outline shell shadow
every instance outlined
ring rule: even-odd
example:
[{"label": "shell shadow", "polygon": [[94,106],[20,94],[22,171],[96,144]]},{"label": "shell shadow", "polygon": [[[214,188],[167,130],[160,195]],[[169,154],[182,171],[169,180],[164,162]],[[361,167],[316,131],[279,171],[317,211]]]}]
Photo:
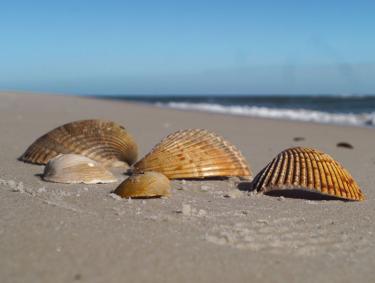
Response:
[{"label": "shell shadow", "polygon": [[222,181],[229,180],[229,177],[207,177],[203,178],[177,178],[172,180],[181,180],[197,182],[198,181]]},{"label": "shell shadow", "polygon": [[241,191],[243,191],[250,192],[254,190],[252,185],[252,181],[246,181],[248,182],[244,181],[246,182],[240,182],[237,186],[237,188]]},{"label": "shell shadow", "polygon": [[43,173],[36,173],[38,174],[34,174],[34,176],[40,178],[42,181],[43,179]]},{"label": "shell shadow", "polygon": [[282,190],[277,190],[263,193],[266,195],[274,197],[282,197],[295,199],[316,200],[314,201],[333,200],[338,200],[348,202],[351,200],[343,199],[338,197],[322,194],[318,192],[309,191],[302,189],[284,189]]},{"label": "shell shadow", "polygon": [[130,168],[128,169],[124,172],[123,171],[123,175],[129,176],[133,175],[132,169]]},{"label": "shell shadow", "polygon": [[[333,196],[322,194],[318,192],[310,191],[302,188],[298,188],[296,189],[287,189],[275,190],[262,193],[265,195],[273,197],[282,197],[294,199],[316,200],[317,201],[334,200],[338,200],[346,202],[351,202],[351,200],[341,198]],[[255,188],[253,188],[252,182],[248,181],[250,182],[242,182],[237,185],[237,188],[241,191],[251,192],[255,190]]]},{"label": "shell shadow", "polygon": [[[223,181],[228,180],[231,178],[229,177],[218,176],[220,177],[215,176],[217,177],[213,177],[195,178],[174,178],[169,180],[175,180],[180,181],[178,180],[193,181]],[[124,175],[129,176],[138,174],[140,173],[135,173],[131,170],[133,169],[129,169],[123,173]]]},{"label": "shell shadow", "polygon": [[[139,200],[145,200],[160,199],[163,197],[159,196],[138,196],[136,197],[130,197],[128,198],[122,197],[122,199],[130,199],[134,200],[132,199]],[[115,192],[115,190],[110,191],[111,194],[115,194],[118,195]]]}]

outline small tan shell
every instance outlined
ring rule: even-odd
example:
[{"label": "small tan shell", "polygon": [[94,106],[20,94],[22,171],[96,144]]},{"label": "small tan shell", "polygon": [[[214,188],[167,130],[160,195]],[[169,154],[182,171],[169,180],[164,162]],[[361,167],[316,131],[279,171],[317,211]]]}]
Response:
[{"label": "small tan shell", "polygon": [[266,193],[281,190],[288,190],[303,189],[312,192],[317,192],[326,195],[349,200],[363,200],[364,196],[361,191],[358,185],[347,170],[340,164],[327,154],[317,150],[309,148],[297,147],[284,150],[278,155],[254,178],[253,185],[253,189]]},{"label": "small tan shell", "polygon": [[73,154],[63,154],[55,157],[48,162],[44,170],[43,179],[47,181],[61,183],[83,183],[87,184],[106,183],[111,183],[117,181],[113,174],[107,170],[104,166],[99,163],[84,156]]},{"label": "small tan shell", "polygon": [[69,123],[62,126],[58,127],[37,139],[25,152],[20,158],[20,160],[31,163],[40,164],[46,164],[52,158],[60,154],[74,153],[86,156],[101,163],[106,166],[115,167],[130,165],[136,161],[137,157],[137,145],[125,128],[111,121],[97,120],[83,120]]},{"label": "small tan shell", "polygon": [[226,177],[235,176],[249,179],[251,176],[251,171],[245,159],[239,150],[232,144],[216,134],[203,129],[189,129],[179,131],[169,135],[153,148],[153,150],[133,166],[133,172],[138,173],[149,171],[156,171],[162,173],[171,179],[218,177]]},{"label": "small tan shell", "polygon": [[144,174],[132,175],[118,186],[114,192],[116,194],[122,197],[129,198],[149,198],[154,197],[169,196],[171,188],[169,179],[161,173],[155,172],[145,172]]}]

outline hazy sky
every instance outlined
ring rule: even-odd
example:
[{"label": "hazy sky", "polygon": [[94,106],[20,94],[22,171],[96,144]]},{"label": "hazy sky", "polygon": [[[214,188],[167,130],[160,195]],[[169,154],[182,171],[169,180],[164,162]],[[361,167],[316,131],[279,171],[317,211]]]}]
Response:
[{"label": "hazy sky", "polygon": [[0,90],[24,90],[88,94],[280,94],[375,93],[375,0],[335,1],[293,1],[289,0],[277,1],[218,1],[191,0],[187,1],[141,1],[93,1],[66,0],[62,1],[5,1],[0,2]]}]

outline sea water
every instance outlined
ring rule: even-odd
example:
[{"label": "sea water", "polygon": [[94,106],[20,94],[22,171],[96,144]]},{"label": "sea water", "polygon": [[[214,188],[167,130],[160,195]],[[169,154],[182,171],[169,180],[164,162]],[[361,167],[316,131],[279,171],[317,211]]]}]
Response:
[{"label": "sea water", "polygon": [[311,96],[281,95],[269,96],[235,96],[231,95],[225,96],[155,96],[107,96],[103,95],[98,97],[105,98],[135,101],[145,103],[153,104],[159,107],[163,107],[187,110],[193,110],[226,114],[231,115],[238,115],[304,121],[360,126],[375,127],[375,96],[360,96],[356,95],[348,96],[343,95]]}]

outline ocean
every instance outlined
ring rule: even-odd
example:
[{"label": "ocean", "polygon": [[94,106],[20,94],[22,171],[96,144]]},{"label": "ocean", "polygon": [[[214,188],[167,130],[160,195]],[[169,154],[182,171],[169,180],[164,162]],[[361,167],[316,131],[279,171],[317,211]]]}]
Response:
[{"label": "ocean", "polygon": [[292,95],[274,96],[172,96],[126,96],[119,95],[113,96],[101,95],[96,97],[108,99],[123,100],[127,100],[156,105],[160,107],[211,112],[233,115],[238,115],[270,118],[303,121],[370,127],[375,127],[375,96],[296,96]]}]

